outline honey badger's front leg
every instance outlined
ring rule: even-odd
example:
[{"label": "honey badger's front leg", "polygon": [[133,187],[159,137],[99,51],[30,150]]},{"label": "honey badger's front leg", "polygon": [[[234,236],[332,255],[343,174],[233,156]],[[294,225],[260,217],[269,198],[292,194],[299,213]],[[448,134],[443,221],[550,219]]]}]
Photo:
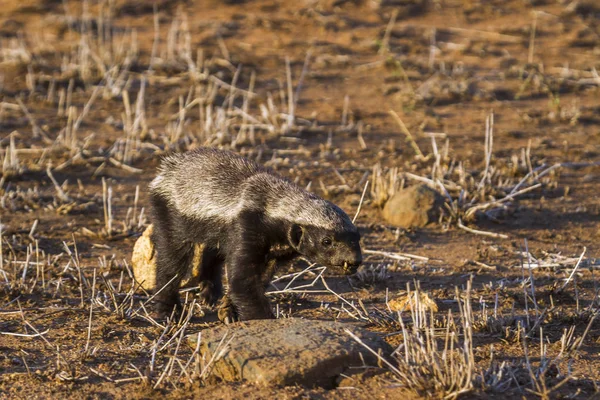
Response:
[{"label": "honey badger's front leg", "polygon": [[[269,286],[280,263],[286,263],[298,256],[291,249],[285,252],[269,253],[266,257],[266,267],[262,274],[261,282],[265,291]],[[228,324],[237,321],[239,319],[234,306],[227,294],[225,294],[220,303],[218,309],[218,317],[221,322]]]},{"label": "honey badger's front leg", "polygon": [[268,267],[266,257],[269,247],[260,230],[260,222],[256,220],[254,215],[240,217],[237,224],[232,228],[229,235],[225,261],[227,277],[227,297],[237,315],[237,320],[268,319],[274,318],[270,305],[265,295],[264,274]]},{"label": "honey badger's front leg", "polygon": [[228,279],[228,289],[227,296],[235,311],[238,320],[267,319],[274,318],[270,305],[265,295],[264,285],[260,271],[265,268],[264,262],[257,258],[250,257],[247,255],[238,255],[232,257],[226,264]]}]

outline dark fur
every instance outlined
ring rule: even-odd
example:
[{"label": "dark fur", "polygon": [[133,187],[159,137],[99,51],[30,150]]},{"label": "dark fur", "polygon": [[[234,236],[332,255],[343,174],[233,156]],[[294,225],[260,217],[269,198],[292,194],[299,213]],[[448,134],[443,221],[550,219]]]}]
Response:
[{"label": "dark fur", "polygon": [[[264,292],[274,273],[277,260],[301,255],[312,261],[335,267],[346,266],[344,273],[354,273],[362,260],[358,232],[345,213],[336,206],[304,191],[273,172],[230,152],[202,148],[182,155],[175,155],[163,161],[159,177],[151,184],[150,197],[151,220],[154,226],[152,239],[157,252],[157,290],[161,290],[156,297],[159,312],[162,316],[169,315],[174,307],[181,308],[178,292],[181,279],[191,267],[194,243],[205,244],[200,273],[203,297],[215,302],[222,294],[222,273],[226,265],[227,289],[226,307],[230,307],[230,319],[244,320],[274,318]],[[220,197],[232,204],[243,204],[239,210],[222,218],[209,209],[208,216],[190,212],[191,205],[213,200]],[[294,219],[309,207],[317,207],[319,217]],[[279,201],[280,190],[286,190],[287,201]],[[271,250],[275,247],[288,249],[279,254]],[[284,214],[280,208],[289,204],[291,208]],[[331,238],[331,245],[322,244],[325,238]],[[169,174],[173,168],[179,168],[178,173]],[[306,224],[307,219],[321,225]],[[314,214],[305,211],[304,216]],[[274,209],[275,216],[268,213]],[[191,176],[180,176],[192,172]]]}]

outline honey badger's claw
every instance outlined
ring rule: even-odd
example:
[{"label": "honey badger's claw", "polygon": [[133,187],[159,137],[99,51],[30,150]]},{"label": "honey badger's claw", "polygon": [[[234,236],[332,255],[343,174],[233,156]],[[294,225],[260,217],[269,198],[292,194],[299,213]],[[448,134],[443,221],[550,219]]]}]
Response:
[{"label": "honey badger's claw", "polygon": [[219,320],[225,324],[230,324],[239,320],[239,318],[235,309],[228,297],[224,297],[218,309],[217,313]]},{"label": "honey badger's claw", "polygon": [[216,303],[217,299],[215,295],[215,289],[214,284],[210,281],[201,281],[198,286],[199,294],[200,299],[202,303],[209,306],[213,306]]},{"label": "honey badger's claw", "polygon": [[157,302],[157,310],[155,314],[155,317],[160,320],[177,319],[180,315],[182,311],[182,306],[179,301],[174,304],[158,301]]},{"label": "honey badger's claw", "polygon": [[238,319],[237,315],[230,310],[220,309],[218,312],[218,316],[220,321],[225,324],[228,325],[238,321]]}]

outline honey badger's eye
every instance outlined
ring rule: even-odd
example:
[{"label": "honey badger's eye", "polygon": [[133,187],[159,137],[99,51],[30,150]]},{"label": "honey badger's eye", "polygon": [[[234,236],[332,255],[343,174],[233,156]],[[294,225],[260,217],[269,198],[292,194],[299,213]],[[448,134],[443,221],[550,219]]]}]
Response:
[{"label": "honey badger's eye", "polygon": [[332,245],[332,241],[331,238],[327,237],[323,239],[322,240],[322,245],[328,247]]}]

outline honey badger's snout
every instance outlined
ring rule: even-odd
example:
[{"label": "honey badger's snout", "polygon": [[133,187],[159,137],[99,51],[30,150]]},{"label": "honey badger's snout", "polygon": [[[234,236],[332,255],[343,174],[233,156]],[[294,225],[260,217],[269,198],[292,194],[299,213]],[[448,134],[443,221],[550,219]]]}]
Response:
[{"label": "honey badger's snout", "polygon": [[341,268],[344,274],[348,274],[348,275],[356,273],[359,267],[362,263],[362,253],[359,245],[355,249],[348,249],[342,256]]}]

